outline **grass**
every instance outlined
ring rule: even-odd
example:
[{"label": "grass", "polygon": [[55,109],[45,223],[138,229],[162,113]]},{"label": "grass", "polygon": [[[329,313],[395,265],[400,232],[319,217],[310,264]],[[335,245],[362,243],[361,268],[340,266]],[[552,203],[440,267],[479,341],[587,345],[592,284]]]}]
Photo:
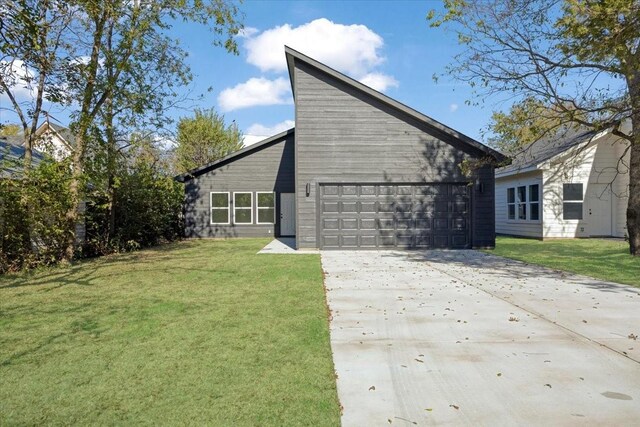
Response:
[{"label": "grass", "polygon": [[640,257],[633,257],[629,255],[628,242],[599,239],[586,239],[538,240],[498,236],[496,243],[496,248],[491,253],[501,256],[543,266],[575,273],[609,281],[640,287]]},{"label": "grass", "polygon": [[339,425],[339,410],[330,345],[319,255],[255,255],[269,240],[261,239],[227,240],[186,241],[136,253],[107,257],[64,268],[0,277],[0,425],[71,424],[214,425]]}]

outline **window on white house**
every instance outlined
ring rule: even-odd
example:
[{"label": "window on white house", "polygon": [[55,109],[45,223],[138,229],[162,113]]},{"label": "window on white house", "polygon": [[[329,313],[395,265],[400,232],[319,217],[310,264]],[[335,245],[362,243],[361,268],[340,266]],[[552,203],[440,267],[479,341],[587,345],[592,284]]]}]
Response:
[{"label": "window on white house", "polygon": [[273,224],[275,221],[275,194],[272,192],[256,192],[257,208],[257,224]]},{"label": "window on white house", "polygon": [[563,184],[563,220],[579,220],[583,219],[583,184]]},{"label": "window on white house", "polygon": [[252,192],[238,192],[234,194],[234,223],[239,224],[249,224],[253,223],[253,207]]},{"label": "window on white house", "polygon": [[515,203],[515,188],[508,188],[507,191],[507,203],[508,215],[508,219],[513,220],[515,219],[516,204]]},{"label": "window on white house", "polygon": [[230,210],[229,203],[229,192],[210,192],[210,206],[211,210],[210,215],[210,220],[211,224],[230,224],[229,217]]},{"label": "window on white house", "polygon": [[529,185],[529,206],[530,220],[534,221],[538,221],[540,218],[540,202],[539,187],[538,183],[533,185]]},{"label": "window on white house", "polygon": [[527,205],[526,190],[526,186],[518,186],[517,189],[517,200],[518,220],[527,220]]}]

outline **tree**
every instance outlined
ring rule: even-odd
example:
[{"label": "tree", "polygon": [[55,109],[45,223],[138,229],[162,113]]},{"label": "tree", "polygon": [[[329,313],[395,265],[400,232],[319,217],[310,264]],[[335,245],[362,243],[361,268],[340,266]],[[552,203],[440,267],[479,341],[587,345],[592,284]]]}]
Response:
[{"label": "tree", "polygon": [[25,173],[29,172],[31,165],[33,143],[42,111],[43,102],[47,99],[54,102],[65,103],[64,90],[64,58],[70,47],[69,40],[65,35],[69,32],[76,15],[75,9],[69,3],[46,0],[19,0],[15,1],[2,1],[0,8],[0,94],[6,94],[10,101],[12,111],[18,116],[24,139],[25,154],[24,165]]},{"label": "tree", "polygon": [[0,136],[16,136],[20,134],[21,129],[21,125],[17,124],[0,124]]},{"label": "tree", "polygon": [[492,113],[490,122],[485,133],[489,145],[508,155],[514,155],[521,152],[533,143],[539,140],[551,137],[563,137],[563,131],[569,131],[573,129],[572,123],[562,125],[558,111],[558,107],[547,105],[534,98],[527,98],[520,102],[513,104],[507,113],[499,111]]},{"label": "tree", "polygon": [[224,117],[218,114],[211,108],[210,110],[196,110],[194,117],[184,117],[179,120],[177,128],[176,168],[178,172],[183,173],[214,161],[242,148],[243,144],[243,136],[234,122],[227,126],[224,121]]},{"label": "tree", "polygon": [[[446,71],[456,79],[471,84],[478,99],[504,93],[517,100],[530,99],[545,105],[552,105],[548,133],[555,127],[574,125],[596,130],[611,129],[613,134],[629,142],[629,196],[627,214],[627,223],[631,255],[640,255],[640,10],[640,0],[487,0],[480,1],[444,0],[445,13],[439,15],[432,11],[427,16],[433,27],[447,26],[456,33],[464,49]],[[524,108],[518,121],[523,124],[535,120],[536,108]],[[620,131],[620,123],[629,120],[633,129],[631,135]]]},{"label": "tree", "polygon": [[[151,95],[150,99],[164,101],[174,84],[187,84],[192,78],[185,60],[186,54],[180,47],[178,41],[166,33],[176,19],[202,24],[210,28],[214,35],[214,45],[221,45],[231,52],[237,52],[237,47],[233,38],[242,27],[237,21],[238,9],[233,3],[222,0],[201,1],[169,0],[130,1],[120,0],[77,0],[77,5],[82,10],[80,24],[84,44],[79,44],[81,51],[76,52],[72,72],[67,73],[67,89],[79,106],[73,117],[72,129],[75,139],[72,180],[70,186],[70,193],[75,206],[67,212],[70,229],[77,222],[80,203],[81,186],[90,129],[106,104],[113,103],[120,99],[117,95],[132,96],[140,102],[127,105],[143,110],[150,107],[144,100],[145,92],[136,91],[131,94],[118,90],[124,87],[144,89],[158,85],[170,88],[166,91],[160,90],[157,97]],[[75,235],[70,232],[67,250],[67,259],[73,259]],[[112,122],[114,109],[106,114]],[[156,110],[162,108],[155,104]]]},{"label": "tree", "polygon": [[[240,13],[234,0],[71,0],[62,2],[50,0],[1,0],[0,12],[0,90],[9,97],[13,111],[18,115],[25,135],[25,171],[30,167],[32,142],[45,99],[66,105],[72,110],[70,127],[74,134],[75,144],[72,156],[72,176],[68,187],[72,202],[67,214],[68,234],[66,256],[69,261],[73,257],[78,210],[82,196],[87,150],[98,119],[104,120],[105,128],[112,128],[121,123],[158,123],[168,107],[178,98],[176,88],[186,85],[193,78],[185,61],[187,54],[180,46],[179,39],[169,32],[174,22],[186,22],[203,25],[211,31],[213,44],[233,53],[238,53],[234,38],[242,27],[238,20]],[[25,89],[30,94],[25,101],[18,97]],[[107,144],[115,144],[115,131]]]}]

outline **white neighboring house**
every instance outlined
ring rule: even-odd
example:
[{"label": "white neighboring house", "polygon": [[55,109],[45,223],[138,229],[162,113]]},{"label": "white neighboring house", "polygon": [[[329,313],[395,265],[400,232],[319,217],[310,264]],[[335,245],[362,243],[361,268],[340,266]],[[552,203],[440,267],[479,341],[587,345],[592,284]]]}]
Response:
[{"label": "white neighboring house", "polygon": [[[628,169],[629,162],[628,141],[612,135],[611,130],[599,132],[590,131],[574,132],[561,138],[535,142],[514,157],[511,165],[495,169],[496,234],[531,237],[541,239],[607,236],[622,237],[627,236],[626,217],[629,178]],[[622,131],[629,132],[631,128],[623,126]]]},{"label": "white neighboring house", "polygon": [[36,136],[39,138],[33,147],[40,151],[50,155],[55,159],[59,161],[71,155],[75,141],[74,136],[68,128],[52,123],[47,120],[38,127],[36,131]]}]

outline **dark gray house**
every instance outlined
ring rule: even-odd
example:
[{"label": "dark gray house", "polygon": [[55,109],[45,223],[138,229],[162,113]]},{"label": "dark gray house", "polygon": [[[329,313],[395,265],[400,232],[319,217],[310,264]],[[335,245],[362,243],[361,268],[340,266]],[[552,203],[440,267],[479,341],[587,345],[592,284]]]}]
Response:
[{"label": "dark gray house", "polygon": [[[494,246],[494,164],[504,159],[500,153],[292,49],[284,47],[295,103],[295,127],[179,177],[185,184],[186,235],[190,237],[295,236],[298,248],[348,249],[367,248],[465,248]],[[459,166],[465,160],[479,160],[482,165],[471,178],[464,175]]]}]

